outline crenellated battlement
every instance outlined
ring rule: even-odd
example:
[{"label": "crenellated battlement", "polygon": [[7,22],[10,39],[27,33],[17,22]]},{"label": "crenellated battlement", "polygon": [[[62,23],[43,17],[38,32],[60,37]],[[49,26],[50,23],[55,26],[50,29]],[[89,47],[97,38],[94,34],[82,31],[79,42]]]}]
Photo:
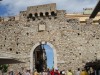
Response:
[{"label": "crenellated battlement", "polygon": [[[9,21],[14,21],[18,20],[23,21],[29,21],[30,20],[35,21],[37,18],[37,20],[44,19],[46,18],[51,19],[51,17],[54,17],[55,19],[59,16],[63,16],[62,15],[64,16],[66,12],[65,10],[56,10],[56,3],[53,3],[49,4],[35,6],[31,6],[27,7],[27,10],[25,11],[20,11],[19,16],[14,16],[6,17],[2,18],[4,17],[0,17],[0,22]],[[61,15],[61,13],[62,13],[62,14]]]},{"label": "crenellated battlement", "polygon": [[52,18],[57,19],[59,17],[60,19],[62,15],[64,18],[66,11],[64,10],[57,10],[56,7],[56,3],[50,3],[52,4],[47,4],[43,5],[33,6],[27,7],[27,10],[25,11],[21,11],[20,14],[20,20],[23,21],[30,21],[31,20],[32,21],[44,19],[44,20],[47,19],[51,19]]},{"label": "crenellated battlement", "polygon": [[[35,16],[42,16],[51,15],[53,13],[57,13],[56,12],[56,3],[53,3],[49,4],[41,5],[35,6],[31,6],[27,8],[27,14],[31,14],[30,13],[34,15]],[[52,12],[52,13],[51,13],[51,12]]]},{"label": "crenellated battlement", "polygon": [[[57,10],[56,7],[56,3],[52,3],[50,4],[46,4],[42,5],[32,6],[27,7],[27,10],[23,11],[20,11],[19,15],[17,16],[4,17],[0,17],[0,22],[13,21],[29,22],[32,21],[43,20],[47,19],[51,20],[52,18],[55,19],[63,19],[61,18],[65,19],[63,18],[67,19],[69,18],[68,22],[69,21],[72,22],[76,22],[76,20],[80,22],[81,23],[86,23],[86,24],[90,23],[90,19],[89,21],[88,18],[89,16],[83,14],[79,15],[81,14],[68,14],[67,15],[66,10]],[[95,23],[100,23],[100,21],[97,17],[97,19],[93,21],[91,19],[91,24],[92,22]]]}]

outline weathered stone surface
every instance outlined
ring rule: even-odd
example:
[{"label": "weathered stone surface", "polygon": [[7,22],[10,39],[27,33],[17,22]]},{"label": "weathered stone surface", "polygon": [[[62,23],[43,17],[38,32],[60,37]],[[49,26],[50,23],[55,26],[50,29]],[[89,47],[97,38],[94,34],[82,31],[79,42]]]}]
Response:
[{"label": "weathered stone surface", "polygon": [[[64,16],[65,12],[62,10],[55,10],[55,4],[53,10],[57,15],[56,16],[52,16],[50,15],[51,11],[49,11],[49,9],[52,5],[50,7],[46,8],[47,7],[43,8],[42,6],[41,12],[42,10],[44,14],[46,11],[47,10],[49,14],[49,18],[48,16],[45,16],[45,18],[38,16],[40,17],[35,17],[35,20],[32,20],[32,18],[28,19],[27,16],[34,11],[32,11],[32,8],[36,9],[36,7],[28,8],[29,11],[21,12],[20,15],[19,20],[2,22],[0,24],[0,51],[9,52],[14,53],[14,58],[18,58],[18,59],[23,61],[27,63],[15,64],[17,65],[11,65],[11,67],[16,69],[20,69],[23,67],[28,69],[31,63],[30,60],[30,53],[33,46],[37,43],[43,41],[51,43],[55,48],[57,53],[57,65],[59,69],[66,69],[66,70],[70,68],[73,70],[74,70],[79,67],[80,68],[82,68],[85,64],[85,63],[96,59],[97,56],[99,60],[100,58],[100,25],[96,25],[90,24],[91,25],[85,24],[80,24],[78,20],[73,19],[68,19]],[[38,25],[42,22],[43,26],[44,24],[46,29],[43,28],[43,31],[39,32],[38,31]],[[38,8],[37,12],[39,16],[40,15],[38,11],[40,9]]]}]

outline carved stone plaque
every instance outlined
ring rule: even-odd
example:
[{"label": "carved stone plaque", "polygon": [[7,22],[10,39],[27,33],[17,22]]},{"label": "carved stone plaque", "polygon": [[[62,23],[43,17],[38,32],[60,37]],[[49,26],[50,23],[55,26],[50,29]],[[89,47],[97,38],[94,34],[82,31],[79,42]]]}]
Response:
[{"label": "carved stone plaque", "polygon": [[42,21],[41,21],[38,26],[38,31],[40,32],[41,31],[45,31],[46,29],[46,23]]}]

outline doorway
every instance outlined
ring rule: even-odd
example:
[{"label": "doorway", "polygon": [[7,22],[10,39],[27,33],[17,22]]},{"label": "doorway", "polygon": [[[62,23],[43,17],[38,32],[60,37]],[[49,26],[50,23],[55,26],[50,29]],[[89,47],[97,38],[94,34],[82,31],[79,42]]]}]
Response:
[{"label": "doorway", "polygon": [[[48,60],[47,62],[48,58],[48,55],[46,54],[48,54],[46,50],[47,50],[47,47],[45,46],[50,46],[48,47],[52,48],[53,56],[53,68],[57,68],[57,57],[56,50],[52,44],[48,42],[40,42],[42,43],[38,42],[40,43],[35,44],[32,49],[30,55],[30,69],[32,73],[34,70],[34,69],[38,69],[39,72],[43,71],[43,69],[45,69],[49,68],[48,65]],[[41,66],[40,70],[39,67],[37,66],[41,65]],[[42,50],[42,51],[41,52],[41,50]],[[38,55],[38,56],[37,57],[37,55]],[[43,60],[43,58],[44,58],[44,59]],[[41,62],[43,63],[40,63]]]},{"label": "doorway", "polygon": [[45,52],[44,44],[40,44],[40,45],[36,47],[33,54],[35,62],[34,61],[35,64],[35,68],[38,72],[42,72],[43,70],[47,69],[47,59],[46,50]]}]

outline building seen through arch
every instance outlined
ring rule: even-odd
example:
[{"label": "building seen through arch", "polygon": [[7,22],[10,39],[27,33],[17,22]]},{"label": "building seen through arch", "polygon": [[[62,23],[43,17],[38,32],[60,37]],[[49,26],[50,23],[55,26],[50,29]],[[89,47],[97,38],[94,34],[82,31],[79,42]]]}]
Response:
[{"label": "building seen through arch", "polygon": [[44,70],[48,70],[46,69],[54,67],[54,60],[52,48],[48,45],[44,44],[39,44],[41,45],[38,45],[35,49],[33,53],[34,66],[35,70],[36,68],[38,72],[42,72]]},{"label": "building seen through arch", "polygon": [[45,49],[43,44],[42,44],[38,46],[37,46],[34,51],[34,55],[33,53],[35,61],[35,70],[36,68],[38,72],[42,72],[43,70],[47,69],[47,57]]}]

